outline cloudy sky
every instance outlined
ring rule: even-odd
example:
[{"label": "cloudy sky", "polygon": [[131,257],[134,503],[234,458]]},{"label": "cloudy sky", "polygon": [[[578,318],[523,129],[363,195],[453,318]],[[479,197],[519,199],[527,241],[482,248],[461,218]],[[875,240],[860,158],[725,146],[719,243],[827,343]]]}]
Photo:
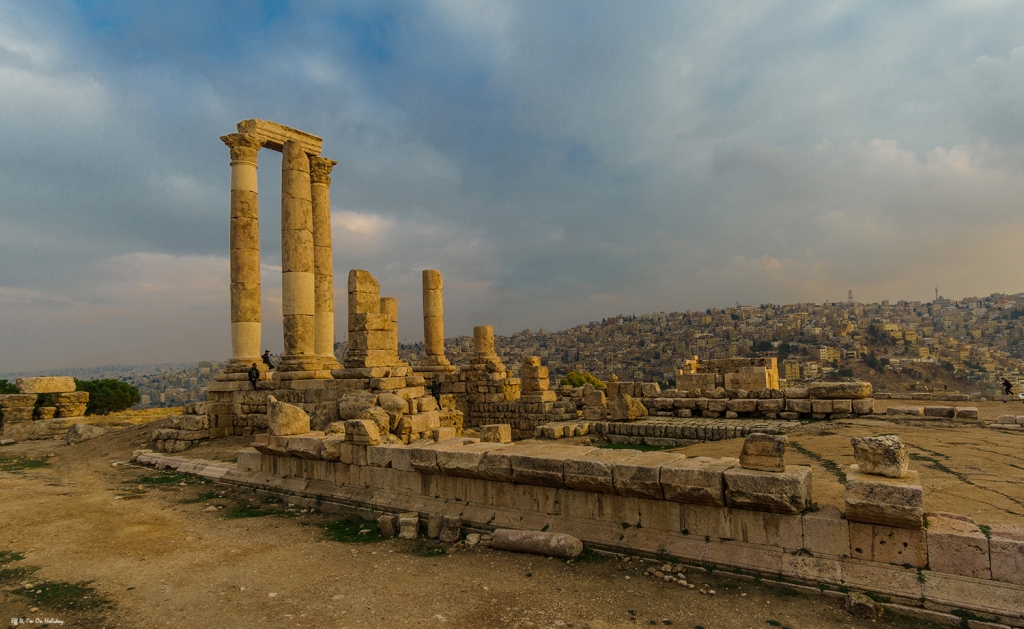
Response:
[{"label": "cloudy sky", "polygon": [[[499,334],[541,327],[558,329],[612,315],[744,304],[842,300],[850,288],[859,301],[930,299],[936,285],[945,297],[1024,291],[1024,5],[1000,1],[871,2],[493,2],[462,0],[423,2],[0,1],[0,358],[0,372],[92,365],[226,359],[230,354],[228,303],[229,150],[217,139],[247,117],[278,121],[324,137],[324,154],[337,160],[332,187],[335,275],[342,280],[350,268],[368,268],[399,301],[401,339],[421,340],[420,270],[435,267],[445,274],[447,335],[470,334],[473,325],[494,324]],[[280,154],[260,152],[264,346],[280,352]],[[335,298],[344,312],[344,280]]]}]

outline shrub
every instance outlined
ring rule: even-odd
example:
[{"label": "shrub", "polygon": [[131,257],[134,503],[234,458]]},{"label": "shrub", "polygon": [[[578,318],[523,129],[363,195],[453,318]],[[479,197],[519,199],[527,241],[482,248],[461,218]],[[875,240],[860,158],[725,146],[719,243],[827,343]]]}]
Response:
[{"label": "shrub", "polygon": [[4,379],[0,379],[0,394],[15,394],[19,393],[19,390],[15,384],[11,383]]},{"label": "shrub", "polygon": [[588,383],[599,389],[605,389],[607,385],[589,372],[578,372],[572,371],[567,374],[565,378],[560,381],[560,385],[567,385],[575,387],[583,386]]},{"label": "shrub", "polygon": [[86,414],[106,414],[126,410],[140,401],[140,396],[138,388],[118,380],[112,379],[106,379],[82,381],[76,379],[76,390],[89,392],[89,399],[86,410]]}]

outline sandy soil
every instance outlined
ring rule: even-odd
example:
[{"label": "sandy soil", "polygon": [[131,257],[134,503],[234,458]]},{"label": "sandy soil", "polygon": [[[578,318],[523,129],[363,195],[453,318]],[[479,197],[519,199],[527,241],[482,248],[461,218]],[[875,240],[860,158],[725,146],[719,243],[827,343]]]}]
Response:
[{"label": "sandy soil", "polygon": [[[687,570],[693,591],[643,575],[646,563],[588,554],[575,563],[459,546],[444,549],[430,543],[375,539],[357,524],[336,542],[325,527],[339,518],[289,508],[287,504],[269,503],[249,492],[124,463],[133,449],[144,445],[151,426],[128,425],[94,440],[70,447],[55,441],[17,444],[0,449],[0,595],[0,618],[58,618],[75,627],[595,627],[679,626],[712,629],[760,627],[924,627],[933,625],[903,618],[874,623],[849,616],[838,600],[761,583],[708,576],[694,567]],[[848,465],[849,435],[898,433],[912,444],[914,452],[940,461],[943,470],[920,458],[914,464],[928,488],[926,508],[966,512],[982,522],[1023,521],[1020,453],[1024,435],[977,427],[901,424],[861,421],[809,425],[790,438],[822,462],[791,450],[792,462],[814,464],[816,500],[823,502],[841,501],[841,486],[822,461]],[[189,451],[189,456],[230,460],[247,439],[221,440]],[[683,450],[697,454],[736,455],[739,440],[696,445]],[[17,470],[26,457],[45,460],[45,466]]]}]

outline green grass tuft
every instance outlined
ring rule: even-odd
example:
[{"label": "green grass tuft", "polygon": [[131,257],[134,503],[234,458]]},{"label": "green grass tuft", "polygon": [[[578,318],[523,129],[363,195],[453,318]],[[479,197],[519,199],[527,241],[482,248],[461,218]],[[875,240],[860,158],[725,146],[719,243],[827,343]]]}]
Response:
[{"label": "green grass tuft", "polygon": [[380,535],[377,522],[358,518],[347,518],[325,524],[324,529],[327,537],[333,541],[344,543],[372,543],[381,541],[385,538]]},{"label": "green grass tuft", "polygon": [[50,463],[45,459],[38,459],[29,457],[7,456],[0,455],[0,472],[8,472],[15,473],[27,470],[47,467]]},{"label": "green grass tuft", "polygon": [[90,586],[88,581],[75,583],[63,582],[46,582],[33,584],[31,588],[19,588],[12,590],[14,594],[27,598],[38,606],[65,611],[91,609],[111,606],[111,603]]}]

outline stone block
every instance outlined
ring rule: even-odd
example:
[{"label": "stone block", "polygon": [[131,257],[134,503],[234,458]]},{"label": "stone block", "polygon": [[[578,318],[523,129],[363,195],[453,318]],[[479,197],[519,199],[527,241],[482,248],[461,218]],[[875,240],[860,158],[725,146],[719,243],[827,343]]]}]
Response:
[{"label": "stone block", "polygon": [[870,398],[872,391],[872,385],[868,382],[820,382],[809,385],[808,392],[812,399],[859,399]]},{"label": "stone block", "polygon": [[930,570],[982,579],[992,579],[989,549],[989,541],[976,524],[967,518],[949,517],[944,514],[928,514],[927,540],[928,552],[928,563]]},{"label": "stone block", "polygon": [[467,438],[454,438],[448,440],[435,443],[427,443],[421,446],[414,446],[408,450],[410,462],[412,469],[424,473],[439,474],[440,470],[437,463],[437,455],[438,451],[456,448],[472,443],[476,443],[477,439]]},{"label": "stone block", "polygon": [[553,487],[565,487],[563,472],[563,467],[565,459],[582,457],[596,448],[580,446],[547,446],[538,448],[524,454],[516,454],[514,450],[511,457],[512,478],[515,482],[520,483]]},{"label": "stone block", "polygon": [[752,413],[756,411],[759,399],[733,399],[727,401],[727,410],[736,413]]},{"label": "stone block", "polygon": [[273,436],[287,436],[304,434],[310,432],[310,417],[301,407],[279,401],[273,396],[268,396],[267,400],[269,433]]},{"label": "stone block", "polygon": [[855,558],[894,565],[922,568],[928,565],[926,534],[923,529],[911,529],[854,522],[849,522],[849,555]]},{"label": "stone block", "polygon": [[37,394],[2,394],[0,397],[0,409],[6,410],[16,408],[33,408],[38,398]]},{"label": "stone block", "polygon": [[956,416],[956,408],[952,406],[925,406],[923,409],[923,414],[926,417],[954,419]]},{"label": "stone block", "polygon": [[458,447],[441,450],[437,452],[437,466],[441,474],[464,477],[477,477],[480,463],[485,453],[507,447],[511,444],[479,441],[481,442],[471,443]]},{"label": "stone block", "polygon": [[786,398],[786,410],[790,412],[799,413],[811,413],[812,411],[811,400],[807,399],[792,399]]},{"label": "stone block", "polygon": [[377,445],[381,443],[380,431],[376,422],[372,420],[359,419],[345,421],[345,439],[347,443],[364,446]]},{"label": "stone block", "polygon": [[811,468],[806,466],[787,466],[783,472],[772,472],[739,468],[733,468],[724,472],[726,504],[735,509],[746,509],[795,514],[803,512],[811,503]]},{"label": "stone block", "polygon": [[613,477],[613,468],[615,464],[629,459],[636,455],[639,451],[627,450],[597,449],[579,457],[573,457],[565,460],[563,468],[563,477],[566,485],[572,489],[610,494],[615,493]]},{"label": "stone block", "polygon": [[583,397],[583,402],[584,406],[604,406],[607,402],[604,391],[598,390],[594,390]]},{"label": "stone block", "polygon": [[286,445],[286,450],[290,455],[305,459],[313,460],[317,460],[321,458],[321,447],[320,443],[324,438],[324,433],[320,432],[311,432],[303,435],[289,436]]},{"label": "stone block", "polygon": [[780,547],[789,550],[798,550],[803,547],[803,540],[801,516],[740,509],[733,509],[731,515],[732,539],[747,543]]},{"label": "stone block", "polygon": [[923,407],[903,406],[897,406],[895,407],[888,407],[886,411],[886,415],[900,415],[923,416]]},{"label": "stone block", "polygon": [[510,443],[512,440],[510,424],[492,424],[480,426],[479,431],[481,441],[485,442],[500,443]]},{"label": "stone block", "polygon": [[979,420],[979,412],[977,407],[957,407],[955,410],[955,415],[956,419]]},{"label": "stone block", "polygon": [[345,442],[344,435],[339,435],[334,434],[327,435],[319,441],[320,449],[319,456],[322,460],[335,462],[340,461],[341,452],[341,445]]},{"label": "stone block", "polygon": [[417,539],[419,532],[419,514],[415,512],[402,513],[398,515],[399,538],[404,539]]},{"label": "stone block", "polygon": [[603,406],[587,406],[583,408],[583,419],[589,421],[602,421],[608,418],[608,409]]},{"label": "stone block", "polygon": [[860,473],[858,465],[852,465],[847,475],[845,506],[845,514],[848,520],[852,521],[906,528],[920,528],[923,524],[923,492],[917,472],[910,470],[901,478],[891,478]]},{"label": "stone block", "polygon": [[820,413],[825,414],[832,413],[834,405],[832,400],[811,399],[811,409],[812,413]]},{"label": "stone block", "polygon": [[509,447],[485,451],[478,465],[478,477],[483,479],[508,482],[512,480],[512,459],[513,453],[520,456],[541,448],[541,446],[535,444],[525,445],[509,444]]},{"label": "stone block", "polygon": [[906,447],[897,435],[886,435],[850,439],[860,473],[884,476],[892,478],[901,478],[906,474],[909,464],[909,457]]},{"label": "stone block", "polygon": [[69,428],[65,436],[65,444],[70,445],[75,444],[101,436],[107,432],[106,428],[99,426],[77,423]]},{"label": "stone block", "polygon": [[1010,525],[1001,524],[991,526],[991,537],[989,541],[992,579],[1020,585],[1024,585],[1024,529]]},{"label": "stone block", "polygon": [[374,446],[367,446],[366,453],[367,465],[373,467],[388,468],[392,468],[392,459],[394,451],[402,446],[391,444],[382,444]]},{"label": "stone block", "polygon": [[756,400],[757,410],[763,413],[778,413],[785,410],[785,400],[780,398],[776,399],[760,399]]},{"label": "stone block", "polygon": [[613,481],[616,494],[656,499],[663,499],[660,479],[661,469],[663,465],[674,463],[685,459],[685,455],[669,452],[640,452],[634,456],[613,464]]},{"label": "stone block", "polygon": [[728,400],[723,398],[719,398],[715,399],[708,399],[707,409],[712,412],[726,412],[728,405]]},{"label": "stone block", "polygon": [[44,376],[42,377],[29,377],[16,379],[16,384],[21,394],[36,394],[59,393],[74,392],[76,389],[74,378],[69,376]]},{"label": "stone block", "polygon": [[365,391],[354,391],[343,395],[337,402],[338,414],[341,420],[349,420],[358,418],[361,413],[376,404],[378,399],[378,395]]},{"label": "stone block", "polygon": [[731,523],[731,512],[728,508],[703,505],[682,504],[682,527],[684,534],[717,539],[731,539],[732,532]]},{"label": "stone block", "polygon": [[856,414],[869,414],[873,412],[874,399],[869,398],[868,399],[852,400],[851,405],[852,412]]},{"label": "stone block", "polygon": [[770,435],[762,433],[751,433],[745,439],[739,461],[741,466],[746,469],[776,472],[782,472],[786,469],[784,458],[787,439],[786,435]]},{"label": "stone block", "polygon": [[787,400],[792,399],[807,399],[810,397],[808,388],[798,387],[789,387],[784,390],[784,396]]},{"label": "stone block", "polygon": [[823,555],[840,557],[849,555],[850,551],[849,540],[850,536],[849,531],[850,523],[843,516],[839,508],[833,505],[822,505],[815,511],[809,511],[802,514],[803,547],[816,556]]},{"label": "stone block", "polygon": [[648,416],[648,410],[642,403],[630,396],[625,394],[621,394],[612,398],[608,402],[608,419],[612,421],[634,421]]},{"label": "stone block", "polygon": [[666,500],[695,504],[714,506],[725,506],[723,472],[736,466],[740,462],[735,458],[716,459],[708,457],[691,457],[666,464],[662,466],[660,480],[663,495]]},{"label": "stone block", "polygon": [[832,400],[832,413],[843,414],[848,414],[852,413],[852,400]]}]

